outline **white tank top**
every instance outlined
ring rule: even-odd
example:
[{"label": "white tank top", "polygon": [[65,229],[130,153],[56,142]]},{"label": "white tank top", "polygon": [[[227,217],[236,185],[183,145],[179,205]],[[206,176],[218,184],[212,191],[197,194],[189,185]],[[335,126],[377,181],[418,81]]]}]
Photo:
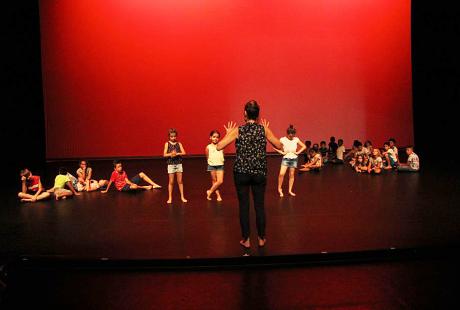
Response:
[{"label": "white tank top", "polygon": [[216,149],[216,145],[211,143],[211,144],[208,145],[208,165],[213,166],[217,166],[224,165],[224,158],[223,151],[221,150],[219,151]]}]

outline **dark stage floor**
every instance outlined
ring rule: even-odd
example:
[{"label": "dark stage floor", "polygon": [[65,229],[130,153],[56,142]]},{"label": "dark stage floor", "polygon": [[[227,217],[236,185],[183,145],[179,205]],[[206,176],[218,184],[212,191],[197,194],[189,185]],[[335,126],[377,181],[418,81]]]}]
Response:
[{"label": "dark stage floor", "polygon": [[[166,166],[163,160],[125,160],[124,165],[129,175],[142,170],[163,186],[163,189],[129,194],[112,191],[105,195],[98,192],[88,193],[63,201],[56,202],[52,200],[33,204],[18,203],[15,192],[5,190],[1,193],[2,203],[0,210],[0,259],[5,260],[22,255],[32,256],[43,255],[89,258],[105,257],[116,259],[238,257],[243,253],[238,243],[240,236],[237,202],[231,173],[232,159],[227,159],[225,183],[221,189],[224,202],[206,201],[205,192],[210,183],[204,158],[188,158],[184,164],[185,191],[188,203],[180,203],[176,187],[173,205],[167,205],[167,181]],[[318,173],[305,173],[296,176],[295,192],[298,196],[280,198],[275,188],[280,161],[280,157],[269,157],[269,180],[266,197],[267,231],[268,244],[264,249],[252,248],[251,255],[283,255],[328,252],[345,252],[378,249],[457,245],[460,235],[460,183],[458,177],[448,171],[427,167],[417,174],[391,172],[378,176],[356,174],[348,166],[328,166]],[[51,186],[56,168],[64,164],[72,171],[76,170],[77,162],[55,163],[49,163],[43,173],[47,187]],[[111,161],[94,161],[95,178],[108,178],[112,170]],[[252,240],[256,239],[254,214],[251,210]]]}]

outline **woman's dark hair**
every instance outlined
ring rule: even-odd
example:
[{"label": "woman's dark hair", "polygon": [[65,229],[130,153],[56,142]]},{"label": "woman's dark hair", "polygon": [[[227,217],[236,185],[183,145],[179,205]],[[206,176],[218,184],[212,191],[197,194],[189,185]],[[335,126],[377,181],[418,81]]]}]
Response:
[{"label": "woman's dark hair", "polygon": [[210,137],[212,137],[216,132],[220,138],[220,132],[217,130],[212,130],[210,133]]},{"label": "woman's dark hair", "polygon": [[250,100],[245,104],[245,108],[246,115],[249,120],[256,120],[259,116],[259,112],[260,108],[258,103],[254,100]]},{"label": "woman's dark hair", "polygon": [[287,129],[287,133],[288,135],[290,134],[294,135],[296,134],[296,130],[292,124],[291,123]]},{"label": "woman's dark hair", "polygon": [[67,169],[64,167],[60,167],[58,171],[60,175],[66,175],[67,173]]}]

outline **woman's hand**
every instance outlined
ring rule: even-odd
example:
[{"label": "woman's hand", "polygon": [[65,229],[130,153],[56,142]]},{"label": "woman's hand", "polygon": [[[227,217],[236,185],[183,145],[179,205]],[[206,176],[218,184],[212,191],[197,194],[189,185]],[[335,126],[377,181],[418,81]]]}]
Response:
[{"label": "woman's hand", "polygon": [[227,134],[232,131],[236,128],[237,128],[237,126],[236,122],[231,121],[227,123],[227,126],[224,125],[224,127],[226,131]]}]

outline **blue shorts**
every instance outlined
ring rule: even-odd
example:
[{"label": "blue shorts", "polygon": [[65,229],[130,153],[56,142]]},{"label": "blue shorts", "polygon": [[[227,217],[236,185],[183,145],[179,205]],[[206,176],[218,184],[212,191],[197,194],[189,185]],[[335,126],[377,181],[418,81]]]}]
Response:
[{"label": "blue shorts", "polygon": [[219,165],[213,166],[209,165],[208,164],[207,169],[208,172],[213,171],[223,171],[224,169],[224,165]]},{"label": "blue shorts", "polygon": [[[141,181],[141,178],[139,174],[138,174],[129,180],[131,181],[131,182],[137,185],[139,185]],[[125,184],[125,186],[120,190],[123,191],[130,191],[131,189],[130,184]]]},{"label": "blue shorts", "polygon": [[283,158],[282,161],[281,165],[284,166],[286,166],[290,168],[297,168],[298,159],[296,158]]}]

